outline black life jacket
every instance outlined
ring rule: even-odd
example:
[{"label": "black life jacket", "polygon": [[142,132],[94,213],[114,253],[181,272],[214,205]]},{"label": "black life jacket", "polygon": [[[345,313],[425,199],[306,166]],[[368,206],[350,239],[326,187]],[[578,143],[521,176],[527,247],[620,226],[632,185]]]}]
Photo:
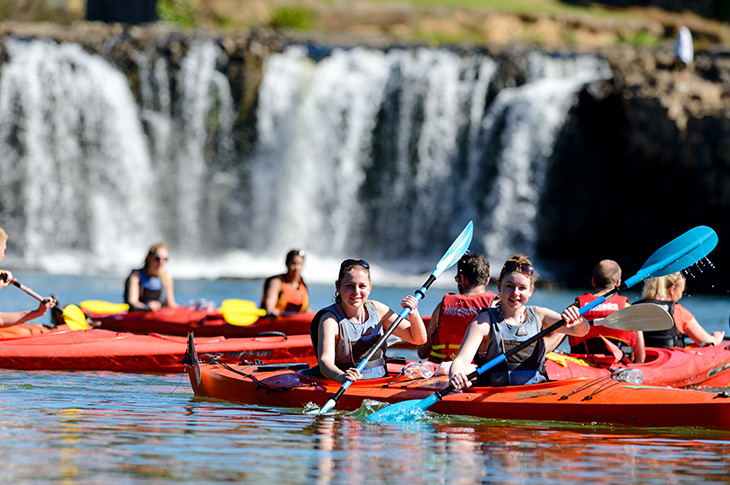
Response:
[{"label": "black life jacket", "polygon": [[[672,347],[681,348],[685,346],[684,341],[685,335],[678,330],[675,323],[670,329],[657,331],[643,331],[645,347],[668,348]],[[672,317],[674,322],[673,312],[676,302],[670,301],[647,299],[642,299],[633,304],[655,304],[665,309]]]}]

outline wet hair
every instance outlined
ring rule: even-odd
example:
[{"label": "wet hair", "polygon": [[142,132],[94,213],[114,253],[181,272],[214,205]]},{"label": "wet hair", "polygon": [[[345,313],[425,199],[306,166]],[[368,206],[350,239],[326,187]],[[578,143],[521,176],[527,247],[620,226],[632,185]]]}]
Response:
[{"label": "wet hair", "polygon": [[615,261],[608,259],[603,259],[594,267],[593,274],[593,281],[596,288],[606,288],[615,287],[620,280],[622,275],[621,267]]},{"label": "wet hair", "polygon": [[668,275],[645,280],[642,290],[642,298],[646,299],[665,300],[669,299],[668,289],[678,285],[680,281],[684,280],[684,276],[679,272]]},{"label": "wet hair", "polygon": [[0,227],[0,242],[5,241],[7,241],[9,237],[5,230],[4,229]]},{"label": "wet hair", "polygon": [[471,285],[476,286],[486,285],[489,279],[490,273],[490,266],[488,261],[484,256],[472,253],[467,253],[458,260],[457,267],[457,274],[462,274]]},{"label": "wet hair", "polygon": [[[498,279],[498,284],[502,282],[504,278],[510,274],[515,273],[523,274],[529,278],[533,287],[537,276],[532,263],[524,254],[513,254],[508,259],[503,266]],[[526,275],[528,267],[532,272]],[[519,268],[514,268],[515,264],[519,266]]]},{"label": "wet hair", "polygon": [[353,269],[359,269],[365,272],[370,281],[370,267],[366,260],[359,259],[347,259],[342,262],[339,270],[334,297],[335,303],[341,303],[341,296],[337,289],[341,284],[345,276]]},{"label": "wet hair", "polygon": [[300,255],[303,259],[306,255],[306,251],[303,249],[293,249],[288,252],[286,256],[285,263],[287,266],[293,262],[295,257]]}]

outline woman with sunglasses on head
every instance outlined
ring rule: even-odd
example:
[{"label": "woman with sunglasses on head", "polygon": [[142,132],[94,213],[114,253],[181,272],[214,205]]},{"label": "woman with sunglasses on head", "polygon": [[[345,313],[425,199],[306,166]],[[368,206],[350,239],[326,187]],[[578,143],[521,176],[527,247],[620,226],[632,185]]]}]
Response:
[{"label": "woman with sunglasses on head", "polygon": [[[357,259],[349,259],[342,262],[336,283],[335,303],[319,311],[312,321],[311,333],[318,361],[319,370],[324,377],[337,382],[353,381],[377,378],[387,375],[385,356],[385,346],[375,353],[361,373],[356,368],[363,358],[373,347],[399,316],[385,304],[368,298],[372,289],[369,264],[365,260]],[[426,342],[426,328],[418,310],[418,300],[410,294],[402,300],[401,306],[411,309],[408,319],[401,322],[395,330],[393,334],[415,345],[420,345]]]},{"label": "woman with sunglasses on head", "polygon": [[307,287],[302,278],[302,274],[306,252],[302,249],[292,249],[287,253],[285,261],[287,272],[267,278],[264,284],[263,293],[260,307],[265,310],[269,315],[278,316],[289,313],[306,313],[309,308],[309,301]]},{"label": "woman with sunglasses on head", "polygon": [[464,340],[450,369],[450,384],[457,389],[471,386],[472,382],[467,379],[467,370],[472,361],[478,367],[505,353],[561,319],[565,320],[565,325],[513,355],[505,361],[481,374],[477,380],[478,386],[500,386],[538,383],[547,380],[544,364],[546,354],[557,347],[566,335],[584,336],[589,330],[588,322],[580,316],[578,307],[570,306],[560,314],[544,307],[526,306],[534,290],[535,272],[531,261],[521,254],[511,256],[501,270],[497,285],[500,300],[495,308],[487,308],[476,317],[467,330]]},{"label": "woman with sunglasses on head", "polygon": [[124,301],[129,305],[131,310],[158,310],[164,306],[169,307],[177,307],[174,296],[172,276],[164,269],[169,256],[169,250],[166,244],[161,242],[153,245],[149,248],[143,268],[132,270],[125,283]]}]

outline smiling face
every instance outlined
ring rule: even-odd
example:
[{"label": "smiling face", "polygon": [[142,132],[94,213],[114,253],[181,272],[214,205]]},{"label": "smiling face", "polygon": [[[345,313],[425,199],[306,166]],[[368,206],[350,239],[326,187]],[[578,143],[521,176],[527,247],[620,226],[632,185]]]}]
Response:
[{"label": "smiling face", "polygon": [[521,307],[526,305],[532,295],[534,288],[532,281],[529,277],[521,273],[514,272],[505,276],[497,282],[499,292],[503,308],[515,311]]},{"label": "smiling face", "polygon": [[367,271],[360,267],[354,267],[343,274],[342,278],[336,282],[336,288],[341,298],[341,302],[344,309],[360,310],[367,299],[371,291],[372,287],[369,275]]}]

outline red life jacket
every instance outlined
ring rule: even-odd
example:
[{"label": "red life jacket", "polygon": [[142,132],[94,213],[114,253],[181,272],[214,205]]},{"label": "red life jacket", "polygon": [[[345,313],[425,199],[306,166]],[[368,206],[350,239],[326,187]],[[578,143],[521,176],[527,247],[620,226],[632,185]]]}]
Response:
[{"label": "red life jacket", "polygon": [[442,301],[436,330],[433,336],[431,353],[429,360],[439,363],[446,360],[453,360],[457,354],[469,324],[475,319],[482,309],[489,307],[496,296],[491,290],[480,294],[468,296],[450,293],[445,295]]},{"label": "red life jacket", "polygon": [[[626,348],[635,346],[637,341],[637,332],[624,330],[609,328],[598,325],[593,326],[593,320],[605,318],[612,313],[627,306],[628,298],[621,295],[615,295],[584,314],[583,317],[591,324],[589,331],[586,335],[581,337],[569,336],[569,341],[572,353],[591,353],[586,351],[582,344],[592,339],[599,339],[601,335],[610,339],[623,350],[621,343]],[[598,297],[589,293],[579,296],[576,300],[580,308]]]}]

